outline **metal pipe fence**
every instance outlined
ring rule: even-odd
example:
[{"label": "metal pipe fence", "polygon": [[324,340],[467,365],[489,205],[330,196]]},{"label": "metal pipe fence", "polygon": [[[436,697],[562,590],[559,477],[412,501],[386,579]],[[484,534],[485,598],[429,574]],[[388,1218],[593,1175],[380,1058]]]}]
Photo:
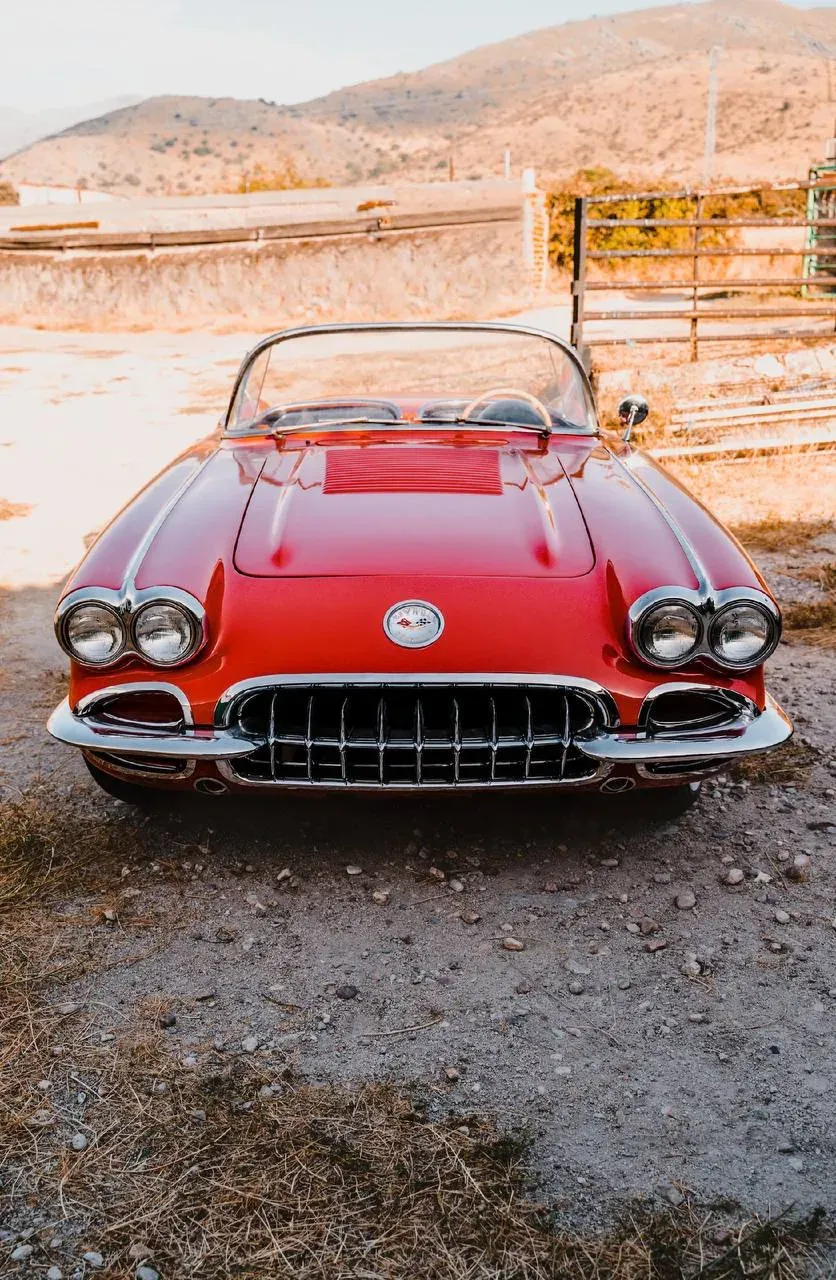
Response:
[{"label": "metal pipe fence", "polygon": [[[688,342],[692,361],[698,359],[700,343],[764,339],[777,341],[819,339],[836,329],[836,216],[819,217],[817,193],[833,191],[836,179],[819,177],[815,181],[764,188],[731,188],[669,192],[632,192],[576,198],[574,218],[571,342],[583,353],[592,346]],[[775,195],[807,192],[807,216],[712,216],[705,206],[719,197]],[[762,259],[799,259],[799,275],[764,275],[735,279],[705,273],[706,260]],[[589,278],[593,264],[649,261],[656,265],[684,260],[691,262],[691,269],[668,281],[660,271],[651,279]],[[707,233],[745,232],[750,229],[803,230],[805,246],[796,248],[785,243],[732,245],[707,243]],[[618,229],[649,233],[690,233],[690,243],[665,247],[647,246],[601,248],[600,237]],[[607,205],[685,201],[693,203],[693,217],[609,217]],[[677,291],[685,295],[682,306],[673,306],[674,298],[662,296],[659,306],[637,306],[628,299],[604,310],[590,307],[587,293],[661,293]],[[802,301],[800,305],[788,297],[785,303],[767,301],[768,305],[741,305],[741,298],[727,297],[761,290],[792,291]],[[783,320],[781,326],[739,329],[733,321]],[[829,323],[826,328],[798,326],[797,320],[821,318]],[[816,240],[815,265],[818,275],[810,270],[811,243]],[[608,323],[610,331],[588,330],[588,324]],[[684,330],[671,332],[669,321],[683,320]],[[813,290],[825,290],[817,302]],[[663,329],[652,329],[659,322],[665,322]],[[713,331],[706,332],[706,322],[711,322]],[[602,217],[593,214],[601,206]]]}]

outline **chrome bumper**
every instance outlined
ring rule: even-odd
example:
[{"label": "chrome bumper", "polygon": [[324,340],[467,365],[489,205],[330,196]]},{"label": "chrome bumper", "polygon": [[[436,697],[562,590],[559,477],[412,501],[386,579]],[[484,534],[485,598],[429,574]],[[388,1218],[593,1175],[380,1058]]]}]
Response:
[{"label": "chrome bumper", "polygon": [[100,721],[92,714],[76,715],[71,709],[66,698],[53,712],[47,723],[48,732],[59,741],[78,748],[104,754],[185,758],[191,760],[222,760],[248,755],[259,746],[259,742],[225,729],[203,729],[188,725],[176,732],[154,728],[125,730]]},{"label": "chrome bumper", "polygon": [[[608,771],[615,767],[706,763],[707,770],[737,756],[767,752],[788,740],[794,731],[789,718],[769,694],[762,713],[750,703],[735,720],[716,730],[657,733],[610,730],[588,739],[575,738],[575,747]],[[242,758],[264,745],[264,741],[221,726],[213,729],[187,726],[176,732],[156,728],[124,730],[99,720],[92,713],[74,714],[66,698],[51,715],[46,728],[55,739],[80,749],[118,756],[155,756],[207,761]]]},{"label": "chrome bumper", "polygon": [[716,730],[648,734],[640,731],[608,733],[587,741],[577,741],[578,749],[594,759],[614,765],[686,764],[703,761],[719,763],[739,755],[764,753],[780,745],[792,737],[793,727],[788,717],[771,696],[767,695],[767,705],[761,713],[752,705],[732,722]]}]

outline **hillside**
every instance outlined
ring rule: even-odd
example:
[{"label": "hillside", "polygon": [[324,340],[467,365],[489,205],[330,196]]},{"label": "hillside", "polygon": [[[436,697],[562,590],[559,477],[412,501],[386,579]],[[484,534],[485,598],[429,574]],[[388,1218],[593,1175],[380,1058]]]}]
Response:
[{"label": "hillside", "polygon": [[162,194],[233,189],[261,174],[290,171],[306,181],[350,182],[385,176],[420,179],[444,176],[451,153],[460,177],[495,175],[500,170],[504,148],[510,145],[515,166],[531,164],[553,178],[591,163],[676,181],[700,179],[702,172],[708,53],[720,47],[716,175],[737,180],[803,175],[810,161],[821,157],[836,107],[836,31],[836,8],[797,9],[773,0],[705,0],[564,24],[484,47],[424,70],[347,88],[310,102],[285,108],[259,100],[158,97],[74,126],[13,156],[2,165],[3,177],[36,182],[85,183],[131,194]]}]

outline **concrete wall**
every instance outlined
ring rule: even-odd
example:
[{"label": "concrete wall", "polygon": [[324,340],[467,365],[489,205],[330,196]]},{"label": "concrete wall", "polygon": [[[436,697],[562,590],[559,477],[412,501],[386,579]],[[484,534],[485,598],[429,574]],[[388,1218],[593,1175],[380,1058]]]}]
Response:
[{"label": "concrete wall", "polygon": [[383,232],[375,237],[360,235],[151,250],[0,251],[0,323],[83,328],[216,327],[244,323],[249,328],[270,328],[306,322],[371,319],[484,317],[532,303],[531,290],[522,268],[521,224],[515,221],[428,230]]}]

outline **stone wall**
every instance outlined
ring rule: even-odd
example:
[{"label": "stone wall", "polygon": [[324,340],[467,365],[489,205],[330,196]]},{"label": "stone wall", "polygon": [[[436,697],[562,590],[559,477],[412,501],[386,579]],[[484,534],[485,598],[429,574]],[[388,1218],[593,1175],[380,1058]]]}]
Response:
[{"label": "stone wall", "polygon": [[482,318],[532,304],[533,298],[522,264],[521,223],[512,221],[439,228],[206,246],[133,250],[91,249],[0,251],[0,323],[64,327],[105,328],[167,327],[172,328],[216,327],[245,324],[247,328],[276,328],[300,323],[403,318]]}]

